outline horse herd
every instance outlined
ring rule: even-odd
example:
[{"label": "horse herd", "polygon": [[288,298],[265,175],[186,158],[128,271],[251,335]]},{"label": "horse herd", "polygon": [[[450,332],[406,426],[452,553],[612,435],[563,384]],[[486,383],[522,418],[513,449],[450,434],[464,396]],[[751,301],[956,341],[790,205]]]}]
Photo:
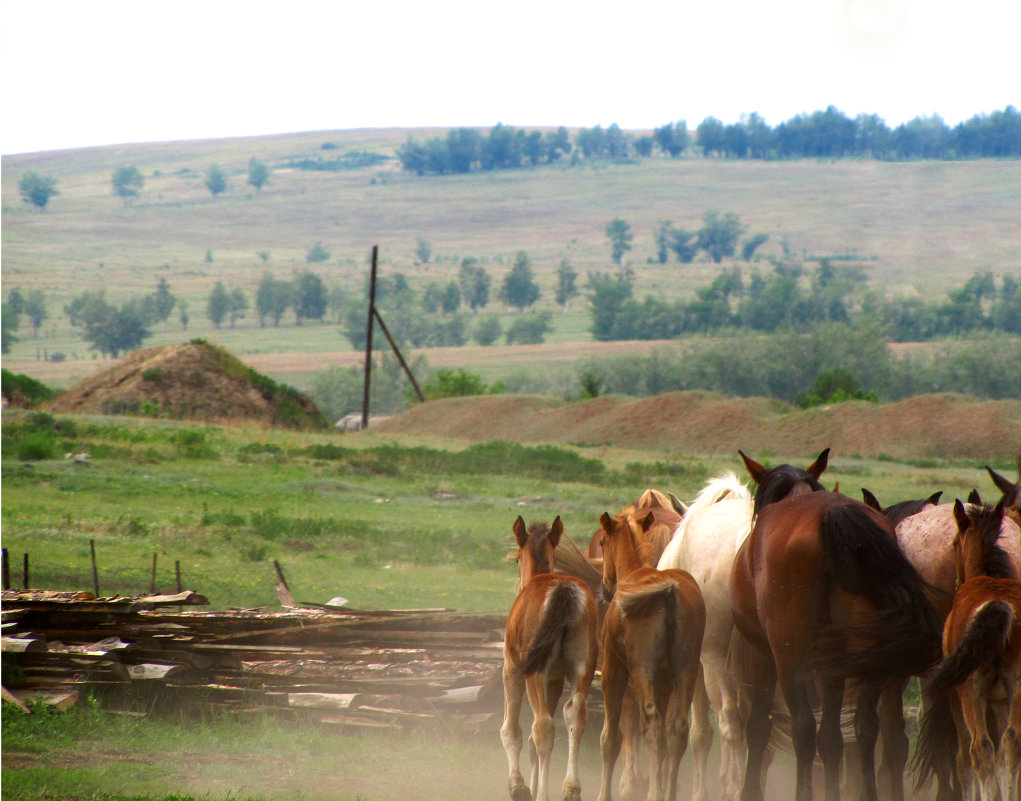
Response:
[{"label": "horse herd", "polygon": [[[547,801],[554,714],[566,684],[567,773],[561,790],[564,801],[580,800],[579,746],[587,715],[587,696],[598,667],[604,702],[599,801],[610,801],[615,764],[622,755],[619,791],[626,800],[642,795],[638,750],[643,739],[648,753],[648,801],[676,798],[679,764],[690,743],[693,759],[691,798],[704,801],[709,797],[708,759],[716,727],[720,740],[720,791],[724,800],[761,801],[776,740],[787,737],[796,761],[795,801],[812,799],[816,756],[822,764],[822,784],[827,801],[855,792],[868,801],[903,801],[909,746],[902,695],[912,676],[921,677],[922,709],[913,763],[918,787],[934,786],[937,800],[1017,801],[1021,764],[1021,486],[986,468],[1002,496],[995,505],[985,505],[975,490],[966,503],[938,504],[940,494],[883,508],[867,489],[862,503],[820,484],[830,454],[827,448],[806,470],[785,464],[770,469],[739,451],[756,489],[754,496],[732,471],[709,481],[690,505],[652,489],[615,515],[603,512],[598,530],[583,553],[564,535],[562,523],[513,523],[521,589],[509,613],[505,637],[503,745],[507,755],[511,801]],[[520,769],[521,706],[526,693],[534,715],[529,745],[531,773],[527,786]]]}]

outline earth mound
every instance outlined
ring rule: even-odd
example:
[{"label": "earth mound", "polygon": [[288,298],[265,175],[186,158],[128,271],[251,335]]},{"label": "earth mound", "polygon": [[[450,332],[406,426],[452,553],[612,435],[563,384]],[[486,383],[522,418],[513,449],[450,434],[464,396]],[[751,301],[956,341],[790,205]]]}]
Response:
[{"label": "earth mound", "polygon": [[1015,460],[1021,447],[1021,400],[982,401],[951,394],[918,396],[895,403],[879,404],[858,401],[802,410],[780,401],[761,398],[731,399],[705,392],[687,391],[636,399],[605,397],[572,404],[547,397],[498,395],[447,399],[420,405],[375,426],[376,432],[407,433],[482,441],[497,439],[520,442],[606,445],[673,453],[734,453],[739,449],[754,453],[809,454],[828,446],[844,456],[908,458],[969,458],[979,460]]},{"label": "earth mound", "polygon": [[111,369],[90,377],[58,395],[48,407],[54,412],[84,414],[129,414],[224,423],[243,421],[301,430],[325,430],[333,426],[308,397],[290,387],[279,384],[250,368],[224,349],[196,339],[189,344],[141,349],[130,354]]}]

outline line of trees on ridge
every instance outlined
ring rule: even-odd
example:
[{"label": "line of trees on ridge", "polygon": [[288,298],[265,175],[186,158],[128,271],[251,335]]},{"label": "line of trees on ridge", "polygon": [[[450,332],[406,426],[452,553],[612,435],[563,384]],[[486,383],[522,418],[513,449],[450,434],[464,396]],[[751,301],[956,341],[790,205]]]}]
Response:
[{"label": "line of trees on ridge", "polygon": [[579,129],[573,140],[563,126],[553,132],[527,131],[498,123],[485,134],[475,128],[452,128],[445,136],[419,141],[411,136],[396,152],[404,170],[418,174],[449,174],[550,164],[569,157],[572,164],[584,159],[624,160],[659,155],[678,157],[696,149],[702,156],[722,158],[773,159],[865,157],[881,160],[990,158],[1021,158],[1021,115],[1012,105],[990,114],[979,114],[951,128],[939,115],[918,117],[891,129],[877,114],[862,114],[852,119],[831,105],[826,110],[796,116],[771,128],[757,112],[742,116],[741,121],[727,125],[712,116],[705,119],[690,133],[684,121],[665,123],[649,135],[635,136],[614,125]]}]

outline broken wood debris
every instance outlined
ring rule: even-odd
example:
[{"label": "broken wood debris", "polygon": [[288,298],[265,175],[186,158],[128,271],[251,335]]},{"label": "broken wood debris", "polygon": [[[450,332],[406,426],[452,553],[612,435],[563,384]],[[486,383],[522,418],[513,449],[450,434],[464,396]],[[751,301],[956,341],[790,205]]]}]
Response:
[{"label": "broken wood debris", "polygon": [[312,715],[323,721],[354,726],[420,726],[432,723],[472,731],[498,729],[502,709],[503,613],[465,613],[438,609],[370,611],[320,605],[275,611],[245,609],[222,612],[171,610],[163,607],[205,604],[207,600],[191,590],[174,595],[98,598],[91,594],[12,590],[3,592],[3,661],[19,668],[5,673],[19,677],[5,687],[17,700],[55,698],[66,705],[72,694],[100,696],[108,707],[130,708],[140,700],[169,699],[174,706],[186,703],[217,704],[239,713],[265,709],[284,714]]}]

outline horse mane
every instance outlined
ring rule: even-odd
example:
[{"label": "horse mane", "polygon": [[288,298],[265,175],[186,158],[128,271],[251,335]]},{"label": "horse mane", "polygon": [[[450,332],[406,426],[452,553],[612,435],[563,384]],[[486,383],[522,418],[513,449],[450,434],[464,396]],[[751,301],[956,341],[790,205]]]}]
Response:
[{"label": "horse mane", "polygon": [[926,499],[920,499],[903,501],[892,505],[884,510],[882,510],[890,522],[895,527],[906,518],[916,514],[931,505],[934,505],[929,497]]},{"label": "horse mane", "polygon": [[688,507],[686,512],[676,530],[673,539],[681,540],[685,535],[690,522],[697,519],[704,510],[721,501],[730,499],[739,500],[752,500],[752,496],[746,485],[742,483],[734,472],[729,470],[708,481]]},{"label": "horse mane", "polygon": [[982,569],[984,574],[990,578],[1003,579],[1018,579],[1009,555],[999,543],[1001,533],[1002,519],[998,509],[992,506],[972,506],[968,513],[969,517],[974,525],[978,526],[981,533],[982,543]]},{"label": "horse mane", "polygon": [[[675,527],[667,524],[660,520],[656,510],[660,507],[653,507],[649,511],[654,517],[654,524],[645,532],[647,536],[635,537],[628,524],[629,532],[634,539],[637,553],[643,565],[656,566],[663,552],[675,534]],[[641,512],[629,515],[637,521]],[[668,507],[669,512],[673,512],[672,507]],[[619,519],[625,516],[618,516]]]},{"label": "horse mane", "polygon": [[784,464],[767,471],[760,481],[754,499],[754,512],[757,516],[763,507],[783,499],[789,495],[796,485],[803,483],[808,485],[812,491],[821,491],[825,489],[817,478],[803,469],[788,464]]}]

